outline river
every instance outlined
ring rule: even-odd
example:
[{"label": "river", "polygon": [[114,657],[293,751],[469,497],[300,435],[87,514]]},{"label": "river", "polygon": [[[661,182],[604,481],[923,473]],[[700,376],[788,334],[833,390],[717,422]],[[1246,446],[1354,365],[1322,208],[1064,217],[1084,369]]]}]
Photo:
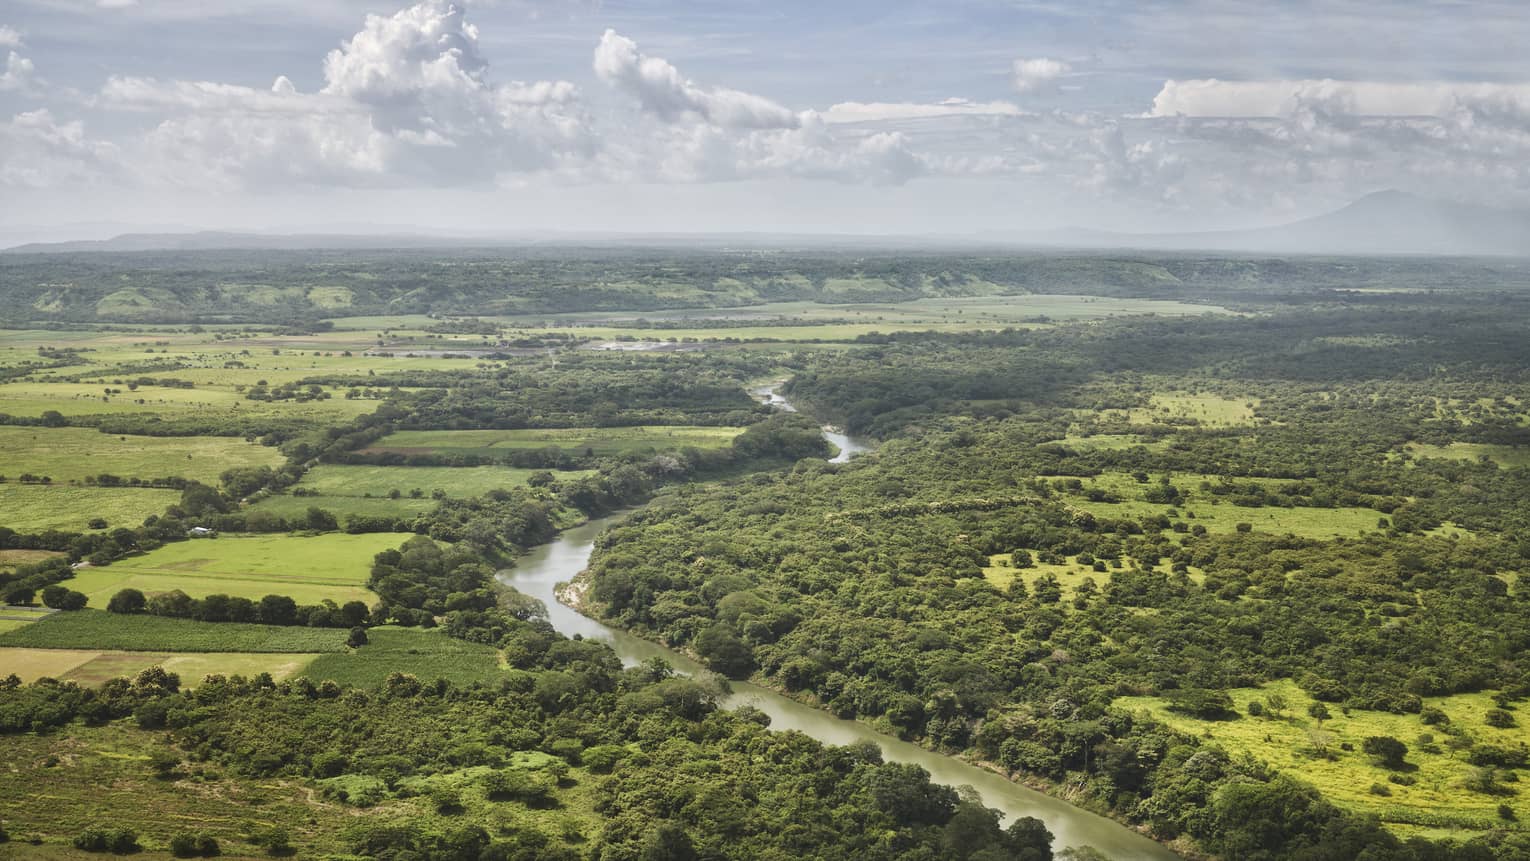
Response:
[{"label": "river", "polygon": [[[985,803],[1008,817],[1033,816],[1043,820],[1055,836],[1055,849],[1088,844],[1116,861],[1173,861],[1179,857],[1153,841],[1117,823],[1019,785],[988,771],[877,732],[862,724],[840,718],[749,683],[732,682],[732,692],[722,703],[728,709],[750,704],[769,715],[774,730],[798,730],[827,744],[840,745],[869,740],[879,745],[886,760],[922,765],[940,784],[973,786]],[[571,580],[587,566],[597,535],[626,516],[618,515],[590,522],[562,533],[556,541],[534,548],[500,576],[502,581],[545,603],[551,623],[560,633],[608,643],[629,667],[652,657],[661,657],[681,673],[694,674],[703,669],[685,655],[590,619],[557,600],[556,585]]]},{"label": "river", "polygon": [[[846,463],[853,457],[871,449],[873,444],[868,440],[848,435],[833,425],[825,425],[821,427],[822,436],[837,449],[837,453],[829,459],[829,463]],[[780,394],[781,381],[771,384],[750,388],[749,393],[764,403],[784,412],[798,412],[798,409]]]}]

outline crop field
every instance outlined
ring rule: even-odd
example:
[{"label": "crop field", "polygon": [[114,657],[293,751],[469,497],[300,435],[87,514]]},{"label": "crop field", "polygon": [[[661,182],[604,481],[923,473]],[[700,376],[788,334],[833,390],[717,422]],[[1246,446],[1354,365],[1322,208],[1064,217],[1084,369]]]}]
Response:
[{"label": "crop field", "polygon": [[553,446],[573,452],[592,451],[597,457],[651,449],[675,449],[689,447],[713,449],[726,447],[744,428],[730,427],[655,426],[649,427],[488,430],[402,431],[383,437],[369,451],[384,451],[492,454],[515,449],[538,449]]},{"label": "crop field", "polygon": [[128,478],[182,477],[215,485],[222,470],[239,467],[279,466],[284,460],[276,449],[229,437],[163,437],[111,435],[87,428],[53,428],[0,426],[0,450],[6,453],[5,467],[11,480],[24,471],[52,478],[54,482],[80,480],[106,473]]},{"label": "crop field", "polygon": [[195,652],[187,653],[2,647],[0,651],[0,666],[20,676],[25,683],[47,676],[93,686],[113,678],[130,677],[149,667],[157,665],[180,676],[183,687],[195,687],[207,676],[213,674],[252,676],[264,672],[278,680],[296,675],[315,658],[316,654],[224,652]]},{"label": "crop field", "polygon": [[[1464,754],[1445,745],[1450,736],[1421,722],[1419,716],[1363,711],[1342,714],[1338,706],[1331,706],[1332,717],[1319,726],[1306,712],[1312,700],[1292,682],[1284,680],[1261,687],[1229,690],[1240,717],[1230,720],[1205,721],[1169,711],[1164,700],[1147,696],[1116,699],[1114,706],[1145,711],[1179,730],[1208,738],[1235,756],[1246,753],[1313,784],[1342,807],[1376,815],[1387,825],[1408,836],[1419,831],[1477,831],[1518,826],[1499,817],[1498,806],[1506,803],[1522,817],[1530,814],[1530,805],[1514,793],[1492,794],[1465,790],[1462,784],[1472,769]],[[1503,730],[1485,725],[1483,714],[1495,706],[1488,693],[1425,698],[1425,705],[1440,709],[1450,717],[1451,723],[1479,742],[1513,749],[1530,741],[1530,729],[1521,717],[1521,726]],[[1390,735],[1409,746],[1405,769],[1393,772],[1373,762],[1360,750],[1365,737]],[[1289,705],[1280,718],[1247,715],[1248,702],[1266,699],[1271,693],[1283,696]],[[1312,755],[1313,733],[1319,733],[1332,759]],[[1397,773],[1416,781],[1410,786],[1387,779]],[[1387,794],[1373,793],[1372,787],[1382,787]],[[1432,752],[1424,750],[1425,744],[1437,747]]]},{"label": "crop field", "polygon": [[66,485],[19,484],[12,481],[0,485],[0,525],[25,533],[51,530],[85,531],[89,522],[97,517],[106,520],[109,527],[139,526],[147,516],[162,514],[167,507],[179,501],[181,492],[165,489],[135,488],[106,488]]},{"label": "crop field", "polygon": [[99,610],[87,610],[59,613],[0,635],[0,647],[115,651],[188,652],[316,653],[342,651],[348,631],[337,629],[288,627],[226,622],[215,623],[142,615],[118,615]]},{"label": "crop field", "polygon": [[[456,498],[482,495],[490,491],[524,485],[527,479],[538,470],[520,469],[501,466],[454,467],[390,467],[363,465],[340,465],[324,464],[309,470],[297,487],[318,491],[319,497],[294,497],[325,509],[329,500],[336,497],[387,497],[390,492],[396,490],[406,497],[414,490],[420,490],[427,497],[437,490],[444,491],[446,496]],[[570,479],[588,475],[589,471],[557,472],[558,478]],[[473,431],[449,432],[439,433],[478,433]]]},{"label": "crop field", "polygon": [[178,589],[195,598],[218,593],[257,599],[269,594],[288,595],[300,604],[312,604],[328,598],[340,604],[350,600],[372,600],[375,596],[365,588],[373,555],[396,547],[412,536],[393,533],[350,534],[330,533],[314,536],[263,535],[259,536],[225,536],[214,539],[196,539],[172,543],[142,555],[125,558],[107,566],[79,570],[69,585],[89,596],[93,607],[103,607],[112,594],[123,588],[136,588],[148,594]]},{"label": "crop field", "polygon": [[442,632],[386,626],[368,629],[368,644],[350,651],[321,655],[304,669],[303,674],[315,680],[331,679],[343,684],[371,687],[378,685],[392,672],[412,674],[423,680],[445,678],[456,684],[491,683],[504,677],[498,651],[492,647],[451,638]]}]

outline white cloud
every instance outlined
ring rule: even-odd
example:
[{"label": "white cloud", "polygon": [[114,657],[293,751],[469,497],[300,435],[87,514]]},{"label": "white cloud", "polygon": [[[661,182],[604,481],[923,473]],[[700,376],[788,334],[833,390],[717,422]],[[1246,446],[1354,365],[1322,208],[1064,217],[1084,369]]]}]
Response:
[{"label": "white cloud", "polygon": [[1026,114],[1016,105],[1006,101],[976,102],[959,98],[951,98],[935,103],[883,103],[842,102],[833,105],[820,114],[829,123],[867,123],[908,120],[947,118],[957,116],[998,116],[1017,117]]},{"label": "white cloud", "polygon": [[794,112],[766,98],[732,89],[704,87],[686,78],[667,60],[642,54],[635,42],[609,29],[603,35],[595,51],[592,67],[601,80],[637,99],[644,110],[668,122],[682,121],[688,117],[699,118],[723,127],[763,129],[798,127],[799,118]]},{"label": "white cloud", "polygon": [[0,47],[17,48],[22,46],[22,40],[21,35],[16,29],[4,25],[0,25]]},{"label": "white cloud", "polygon": [[1530,105],[1530,83],[1518,84],[1441,82],[1394,82],[1322,80],[1276,80],[1230,81],[1205,79],[1165,82],[1153,102],[1150,117],[1291,117],[1308,107],[1317,106],[1328,112],[1358,116],[1445,117],[1463,109],[1498,108],[1523,111]]},{"label": "white cloud", "polygon": [[1072,70],[1069,64],[1055,59],[1040,57],[1042,58],[1023,58],[1014,60],[1012,66],[1013,77],[1012,82],[1016,90],[1026,92],[1036,90],[1052,83]]},{"label": "white cloud", "polygon": [[66,183],[93,182],[115,172],[117,151],[113,144],[87,139],[81,122],[58,122],[47,109],[19,113],[0,126],[0,186],[17,186],[48,189]]},{"label": "white cloud", "polygon": [[110,78],[96,101],[106,107],[166,115],[145,139],[152,152],[161,154],[165,174],[183,182],[210,181],[232,186],[289,183],[320,185],[450,185],[490,183],[502,174],[554,169],[567,160],[588,157],[595,145],[572,84],[566,82],[494,83],[488,79],[488,64],[478,50],[478,29],[465,21],[462,8],[445,0],[424,0],[391,16],[369,15],[361,31],[325,57],[323,87],[316,93],[302,93],[283,75],[265,90],[206,81],[161,81],[139,78]]},{"label": "white cloud", "polygon": [[30,89],[35,82],[35,68],[33,62],[12,50],[8,54],[4,72],[0,74],[0,92],[24,90]]}]

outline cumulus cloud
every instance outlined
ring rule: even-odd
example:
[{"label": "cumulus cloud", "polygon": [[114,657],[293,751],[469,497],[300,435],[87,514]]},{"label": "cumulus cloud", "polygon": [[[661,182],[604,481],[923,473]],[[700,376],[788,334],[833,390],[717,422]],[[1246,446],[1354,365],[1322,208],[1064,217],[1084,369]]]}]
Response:
[{"label": "cumulus cloud", "polygon": [[585,157],[595,145],[572,84],[566,82],[494,83],[478,48],[478,30],[465,20],[462,7],[444,0],[424,0],[391,16],[369,15],[360,31],[324,58],[324,86],[315,93],[301,93],[286,76],[278,77],[268,90],[204,81],[168,81],[122,77],[109,79],[97,100],[103,106],[169,115],[146,138],[154,151],[173,154],[175,174],[185,177],[188,162],[209,178],[239,186],[279,181],[351,185],[437,184],[452,185],[483,183],[505,173],[551,170],[567,159]]},{"label": "cumulus cloud", "polygon": [[0,185],[45,188],[55,187],[63,183],[92,182],[114,173],[117,168],[117,148],[110,143],[90,140],[86,135],[83,124],[77,121],[60,122],[46,109],[17,114],[0,126]]},{"label": "cumulus cloud", "polygon": [[1021,92],[1035,91],[1051,84],[1071,70],[1070,64],[1050,58],[1040,58],[1022,58],[1014,60],[1012,66],[1012,82],[1015,89]]},{"label": "cumulus cloud", "polygon": [[669,61],[641,53],[636,42],[607,29],[594,52],[593,69],[602,81],[637,99],[644,110],[668,122],[678,122],[690,117],[699,118],[723,127],[760,129],[795,128],[799,125],[798,115],[789,109],[763,97],[732,89],[702,86],[686,78]]},{"label": "cumulus cloud", "polygon": [[0,25],[0,47],[16,48],[21,47],[22,42],[20,33],[13,28],[4,25]]}]

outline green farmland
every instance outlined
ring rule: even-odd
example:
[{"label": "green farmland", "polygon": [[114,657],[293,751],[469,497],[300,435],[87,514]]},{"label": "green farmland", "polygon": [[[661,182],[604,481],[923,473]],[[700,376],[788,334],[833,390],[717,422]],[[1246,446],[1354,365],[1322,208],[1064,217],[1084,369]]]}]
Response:
[{"label": "green farmland", "polygon": [[179,491],[147,488],[105,488],[68,485],[25,485],[9,482],[0,486],[0,524],[20,532],[38,532],[53,530],[85,531],[90,521],[99,518],[105,520],[110,528],[139,526],[149,515],[160,515],[180,498]]},{"label": "green farmland", "polygon": [[85,428],[0,427],[0,451],[6,451],[6,477],[13,480],[23,472],[51,478],[55,483],[81,480],[106,473],[125,478],[179,477],[216,485],[220,473],[231,468],[281,465],[282,457],[276,449],[229,437],[163,437],[111,435]]},{"label": "green farmland", "polygon": [[100,610],[88,609],[69,613],[59,613],[0,635],[0,647],[145,652],[211,652],[312,653],[343,651],[347,632],[340,629],[292,627],[226,622],[217,623],[143,615],[119,615]]},{"label": "green farmland", "polygon": [[573,453],[591,452],[598,457],[652,449],[707,448],[725,448],[744,428],[676,426],[649,427],[488,430],[400,431],[385,437],[368,450],[374,452],[492,454],[517,449],[540,449],[554,446]]},{"label": "green farmland", "polygon": [[374,598],[366,588],[372,556],[384,550],[394,548],[411,536],[405,534],[381,533],[355,535],[331,533],[309,537],[280,535],[262,536],[228,536],[171,543],[145,554],[120,560],[109,566],[81,569],[70,582],[71,587],[88,595],[93,607],[103,607],[112,594],[123,588],[136,588],[148,594],[178,589],[196,598],[218,593],[257,599],[269,594],[288,595],[302,605],[329,599],[337,603]]},{"label": "green farmland", "polygon": [[[407,497],[416,489],[428,498],[437,489],[452,498],[470,497],[525,484],[527,479],[539,470],[510,468],[501,466],[456,467],[393,467],[323,464],[308,471],[297,487],[317,493],[318,497],[293,497],[325,509],[333,497],[386,497],[394,490]],[[591,474],[587,471],[554,473],[561,478],[575,478]]]}]

